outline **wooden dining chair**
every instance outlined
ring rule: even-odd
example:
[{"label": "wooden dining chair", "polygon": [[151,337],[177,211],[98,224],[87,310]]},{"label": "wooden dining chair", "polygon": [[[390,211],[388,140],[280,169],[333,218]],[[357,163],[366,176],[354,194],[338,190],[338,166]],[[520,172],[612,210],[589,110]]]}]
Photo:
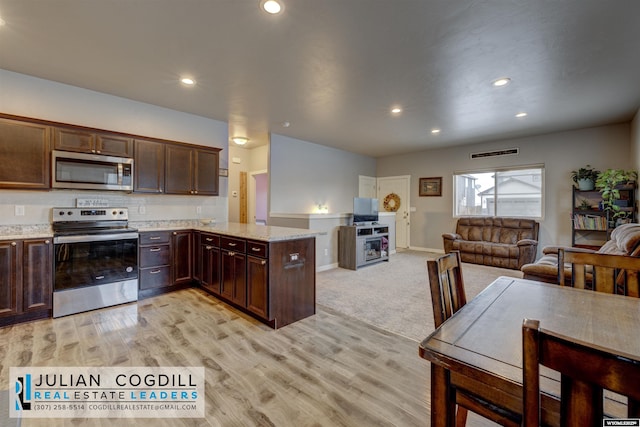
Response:
[{"label": "wooden dining chair", "polygon": [[[431,294],[435,327],[439,327],[445,321],[466,304],[466,297],[461,265],[460,254],[457,250],[434,259],[426,261]],[[477,398],[461,389],[456,388],[453,395],[457,404],[456,421],[456,427],[464,427],[469,410],[502,425],[509,426],[520,426],[520,416]]]},{"label": "wooden dining chair", "polygon": [[614,294],[620,294],[635,297],[640,297],[639,279],[640,265],[640,258],[628,256],[581,252],[568,249],[559,249],[558,254],[558,265],[570,265],[571,271],[570,279],[563,273],[563,269],[559,269],[558,282],[561,286],[571,286],[575,288],[587,289]]},{"label": "wooden dining chair", "polygon": [[459,251],[454,251],[432,260],[427,260],[427,265],[433,309],[435,328],[439,327],[443,322],[449,318],[457,311],[466,304],[466,298],[461,266],[460,255]]},{"label": "wooden dining chair", "polygon": [[628,397],[628,418],[640,418],[640,361],[604,348],[595,347],[541,328],[538,320],[525,319],[522,326],[523,348],[523,400],[524,406],[523,427],[539,427],[541,418],[540,411],[540,364],[561,373],[561,385],[560,408],[561,415],[560,426],[567,427],[602,426],[604,414],[604,401],[603,390],[608,390]]}]

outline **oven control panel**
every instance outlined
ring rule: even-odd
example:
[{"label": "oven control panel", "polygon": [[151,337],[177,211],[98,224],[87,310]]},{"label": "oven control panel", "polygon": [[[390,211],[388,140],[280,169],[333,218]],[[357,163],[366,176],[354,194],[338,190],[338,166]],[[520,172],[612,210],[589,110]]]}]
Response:
[{"label": "oven control panel", "polygon": [[91,221],[114,220],[128,220],[128,208],[120,208],[114,207],[112,208],[53,208],[52,215],[53,215],[52,222],[69,221]]}]

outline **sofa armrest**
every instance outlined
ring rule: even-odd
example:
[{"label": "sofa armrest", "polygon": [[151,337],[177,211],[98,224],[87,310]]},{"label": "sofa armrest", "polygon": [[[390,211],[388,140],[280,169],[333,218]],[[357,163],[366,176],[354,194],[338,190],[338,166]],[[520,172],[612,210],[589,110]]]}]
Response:
[{"label": "sofa armrest", "polygon": [[445,233],[442,235],[443,239],[444,251],[445,253],[449,253],[453,248],[453,241],[462,238],[459,234],[455,233]]},{"label": "sofa armrest", "polygon": [[523,239],[519,241],[518,240],[517,245],[519,254],[518,255],[518,264],[517,266],[519,270],[523,265],[533,263],[535,260],[537,253],[537,247],[538,243],[536,240],[528,239]]},{"label": "sofa armrest", "polygon": [[538,241],[537,240],[529,239],[523,239],[516,242],[517,246],[530,246],[532,245],[537,247],[538,243]]}]

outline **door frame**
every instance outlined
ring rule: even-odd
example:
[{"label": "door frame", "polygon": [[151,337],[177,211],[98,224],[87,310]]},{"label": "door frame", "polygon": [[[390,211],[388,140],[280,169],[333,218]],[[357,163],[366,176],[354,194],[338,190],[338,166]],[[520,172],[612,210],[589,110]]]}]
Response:
[{"label": "door frame", "polygon": [[[377,177],[377,190],[378,196],[381,196],[380,185],[381,181],[401,180],[405,182],[404,183],[406,194],[406,227],[405,225],[406,233],[406,246],[401,247],[407,249],[411,247],[410,239],[411,233],[411,205],[410,201],[411,193],[410,185],[411,175],[400,175],[402,176],[397,176]],[[398,248],[397,241],[398,232],[397,227],[395,227],[396,241],[395,247]]]},{"label": "door frame", "polygon": [[248,222],[255,225],[256,215],[256,182],[255,175],[268,174],[268,169],[252,171],[248,173],[249,177],[248,182]]}]

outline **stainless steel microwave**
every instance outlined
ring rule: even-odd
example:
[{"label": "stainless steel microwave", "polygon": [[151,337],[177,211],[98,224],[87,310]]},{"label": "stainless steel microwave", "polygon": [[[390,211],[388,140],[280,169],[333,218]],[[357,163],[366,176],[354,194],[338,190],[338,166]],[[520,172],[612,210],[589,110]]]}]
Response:
[{"label": "stainless steel microwave", "polygon": [[60,150],[52,150],[52,188],[65,189],[115,190],[120,191],[133,191],[133,159],[95,154],[59,151]]}]

